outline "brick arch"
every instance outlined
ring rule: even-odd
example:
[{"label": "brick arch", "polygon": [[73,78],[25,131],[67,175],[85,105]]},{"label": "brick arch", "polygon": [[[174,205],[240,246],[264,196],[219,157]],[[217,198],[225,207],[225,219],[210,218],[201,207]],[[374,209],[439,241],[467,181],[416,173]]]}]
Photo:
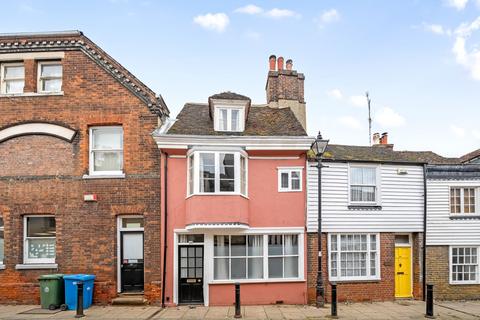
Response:
[{"label": "brick arch", "polygon": [[21,136],[32,135],[45,135],[52,136],[57,138],[62,139],[68,142],[72,142],[76,134],[76,131],[72,129],[65,126],[60,125],[51,123],[37,122],[31,122],[29,123],[23,123],[10,126],[0,129],[0,143],[13,138]]}]

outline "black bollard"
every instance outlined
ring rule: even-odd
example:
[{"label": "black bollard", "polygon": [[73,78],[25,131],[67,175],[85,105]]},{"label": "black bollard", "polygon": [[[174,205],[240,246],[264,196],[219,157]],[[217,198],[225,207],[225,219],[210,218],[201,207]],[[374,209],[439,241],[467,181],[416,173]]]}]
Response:
[{"label": "black bollard", "polygon": [[331,291],[332,289],[331,296],[331,316],[332,318],[336,318],[337,316],[337,285],[334,283],[332,283],[331,286]]},{"label": "black bollard", "polygon": [[434,314],[433,295],[433,285],[431,284],[427,284],[426,301],[426,313],[425,317],[430,318],[434,318]]},{"label": "black bollard", "polygon": [[76,313],[75,318],[80,318],[85,316],[83,313],[83,282],[81,281],[77,281],[77,298]]},{"label": "black bollard", "polygon": [[238,283],[235,283],[235,318],[240,318],[242,317],[241,313],[240,296],[240,283],[236,282]]}]

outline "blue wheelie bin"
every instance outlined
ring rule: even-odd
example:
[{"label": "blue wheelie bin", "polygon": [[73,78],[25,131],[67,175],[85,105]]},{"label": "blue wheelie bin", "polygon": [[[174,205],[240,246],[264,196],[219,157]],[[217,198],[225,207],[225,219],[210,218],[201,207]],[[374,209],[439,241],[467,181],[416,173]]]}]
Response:
[{"label": "blue wheelie bin", "polygon": [[63,277],[65,286],[65,304],[69,310],[75,310],[76,308],[78,296],[77,283],[81,281],[83,284],[83,308],[86,309],[92,305],[93,297],[94,281],[95,277],[94,275],[80,274],[76,274],[72,275],[66,275]]}]

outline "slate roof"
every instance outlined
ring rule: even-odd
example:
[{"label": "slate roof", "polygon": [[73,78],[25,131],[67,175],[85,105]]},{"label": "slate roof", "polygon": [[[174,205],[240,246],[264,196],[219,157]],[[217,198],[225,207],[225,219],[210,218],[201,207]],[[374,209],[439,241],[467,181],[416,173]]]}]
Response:
[{"label": "slate roof", "polygon": [[430,151],[396,151],[389,147],[377,146],[361,146],[341,145],[329,144],[323,156],[326,161],[354,161],[377,162],[408,163],[446,164],[452,164],[459,163],[459,159],[455,158],[446,158]]},{"label": "slate roof", "polygon": [[427,179],[443,179],[456,180],[480,179],[480,165],[476,164],[461,164],[457,165],[443,165],[427,166]]},{"label": "slate roof", "polygon": [[79,50],[83,52],[142,101],[146,104],[150,111],[162,118],[169,115],[169,111],[162,97],[157,95],[149,88],[119,63],[88,38],[80,31],[62,31],[58,32],[17,33],[11,34],[0,34],[0,54],[7,53],[32,52],[65,51]]},{"label": "slate roof", "polygon": [[209,114],[209,104],[187,103],[183,108],[177,117],[177,121],[173,125],[166,134],[191,135],[214,135],[223,136],[227,135],[244,136],[307,136],[307,134],[293,112],[288,108],[271,108],[267,106],[251,106],[247,121],[245,125],[245,131],[241,132],[222,132],[214,131],[214,126],[213,121]]},{"label": "slate roof", "polygon": [[217,99],[236,100],[250,100],[250,98],[246,96],[232,92],[228,91],[226,92],[224,92],[212,95],[211,97],[210,95],[210,99]]}]

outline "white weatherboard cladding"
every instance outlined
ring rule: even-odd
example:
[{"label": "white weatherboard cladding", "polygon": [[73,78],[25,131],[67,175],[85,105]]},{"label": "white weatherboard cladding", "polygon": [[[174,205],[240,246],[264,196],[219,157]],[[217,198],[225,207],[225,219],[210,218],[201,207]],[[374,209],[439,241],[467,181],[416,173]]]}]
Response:
[{"label": "white weatherboard cladding", "polygon": [[[322,168],[322,231],[327,232],[423,232],[424,199],[423,166],[419,165],[401,165],[379,164],[380,182],[378,195],[380,199],[379,204],[382,208],[378,210],[354,210],[348,209],[349,202],[348,163],[332,162],[323,162],[328,167]],[[307,180],[308,185],[307,200],[307,232],[317,232],[318,200],[317,177],[317,169],[314,164],[309,165]],[[405,175],[398,174],[398,169],[408,171]]]},{"label": "white weatherboard cladding", "polygon": [[467,187],[480,187],[480,180],[427,180],[427,235],[426,239],[427,245],[480,245],[480,219],[450,219],[450,188],[454,186]]}]

